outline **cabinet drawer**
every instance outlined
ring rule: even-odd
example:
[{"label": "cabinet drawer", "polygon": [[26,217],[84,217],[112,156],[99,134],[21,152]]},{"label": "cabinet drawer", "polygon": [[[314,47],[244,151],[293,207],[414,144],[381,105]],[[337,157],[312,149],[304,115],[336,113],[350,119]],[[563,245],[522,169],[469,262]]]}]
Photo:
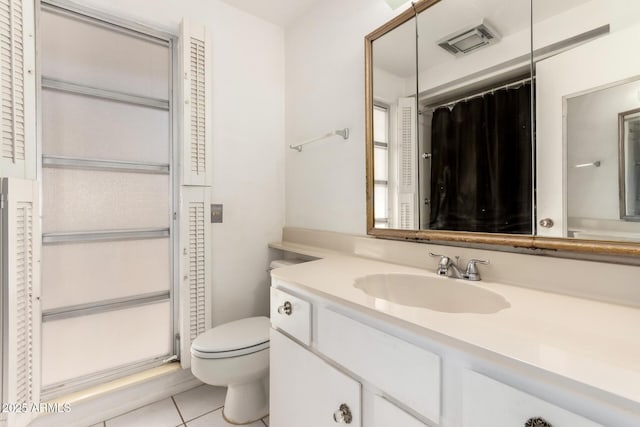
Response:
[{"label": "cabinet drawer", "polygon": [[412,416],[408,414],[385,399],[377,395],[373,396],[372,409],[366,422],[367,427],[388,427],[392,426],[413,427],[427,427],[427,426]]},{"label": "cabinet drawer", "polygon": [[271,305],[270,316],[273,327],[280,329],[306,345],[310,345],[311,341],[311,304],[282,290],[271,287]]},{"label": "cabinet drawer", "polygon": [[472,371],[465,371],[463,383],[463,427],[509,427],[520,426],[524,427],[528,420],[534,418],[541,418],[554,427],[603,427],[603,426],[514,388]]},{"label": "cabinet drawer", "polygon": [[441,362],[439,356],[387,334],[327,309],[319,309],[316,342],[319,351],[390,396],[434,422],[439,423],[440,413]]}]

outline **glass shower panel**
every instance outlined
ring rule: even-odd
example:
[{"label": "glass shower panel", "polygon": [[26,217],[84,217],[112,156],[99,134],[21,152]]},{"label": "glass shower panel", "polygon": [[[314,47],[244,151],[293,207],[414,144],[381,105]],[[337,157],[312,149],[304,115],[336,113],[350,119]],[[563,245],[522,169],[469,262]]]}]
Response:
[{"label": "glass shower panel", "polygon": [[43,170],[43,233],[130,229],[137,228],[168,228],[170,220],[169,209],[170,180],[168,175],[161,175],[104,171],[47,168]]},{"label": "glass shower panel", "polygon": [[86,21],[68,14],[50,11],[46,8],[41,15],[40,24],[41,33],[49,36],[40,38],[42,71],[43,77],[99,88],[165,100],[169,99],[170,63],[170,55],[166,45],[131,36],[136,33]]},{"label": "glass shower panel", "polygon": [[42,384],[45,388],[70,380],[143,361],[165,357],[171,352],[170,338],[167,333],[171,326],[171,304],[167,301],[139,307],[42,323]]},{"label": "glass shower panel", "polygon": [[47,286],[42,288],[42,309],[46,310],[163,291],[170,291],[170,245],[169,238],[83,243],[71,243],[44,245],[42,249],[42,275],[47,278]]},{"label": "glass shower panel", "polygon": [[[46,89],[42,93],[42,107],[43,133],[46,137],[43,142],[43,155],[78,157],[81,158],[148,162],[169,164],[169,111],[151,108],[143,108],[139,106]],[[132,126],[132,123],[144,124],[144,126],[136,125]]]}]

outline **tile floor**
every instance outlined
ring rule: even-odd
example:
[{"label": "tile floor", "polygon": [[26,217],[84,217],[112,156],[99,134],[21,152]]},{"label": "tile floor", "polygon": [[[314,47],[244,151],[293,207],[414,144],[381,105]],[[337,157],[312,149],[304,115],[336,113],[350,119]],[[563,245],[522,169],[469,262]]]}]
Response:
[{"label": "tile floor", "polygon": [[[203,385],[151,404],[97,424],[90,427],[178,427],[182,426],[191,427],[223,427],[234,426],[223,419],[222,412],[226,389],[207,385]],[[264,427],[269,425],[269,418],[267,415],[263,420],[247,425],[247,427]]]}]

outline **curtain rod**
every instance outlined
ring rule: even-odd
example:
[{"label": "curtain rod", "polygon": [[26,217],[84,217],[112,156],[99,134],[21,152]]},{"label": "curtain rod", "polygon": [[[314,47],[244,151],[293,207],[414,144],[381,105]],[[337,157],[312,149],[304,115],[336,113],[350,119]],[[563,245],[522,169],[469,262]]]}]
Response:
[{"label": "curtain rod", "polygon": [[435,106],[426,106],[427,108],[436,109],[442,107],[447,107],[452,106],[460,102],[469,100],[470,99],[482,96],[486,94],[495,92],[495,91],[503,89],[507,89],[512,86],[515,86],[527,83],[532,81],[536,77],[530,77],[516,81],[508,83],[494,88],[466,96],[462,98]]}]

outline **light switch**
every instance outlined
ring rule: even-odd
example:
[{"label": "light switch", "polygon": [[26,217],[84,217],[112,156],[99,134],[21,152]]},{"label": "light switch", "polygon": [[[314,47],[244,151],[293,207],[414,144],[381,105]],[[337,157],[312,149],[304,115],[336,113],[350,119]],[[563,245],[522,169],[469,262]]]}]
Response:
[{"label": "light switch", "polygon": [[211,223],[222,223],[223,221],[223,205],[221,204],[211,204]]}]

